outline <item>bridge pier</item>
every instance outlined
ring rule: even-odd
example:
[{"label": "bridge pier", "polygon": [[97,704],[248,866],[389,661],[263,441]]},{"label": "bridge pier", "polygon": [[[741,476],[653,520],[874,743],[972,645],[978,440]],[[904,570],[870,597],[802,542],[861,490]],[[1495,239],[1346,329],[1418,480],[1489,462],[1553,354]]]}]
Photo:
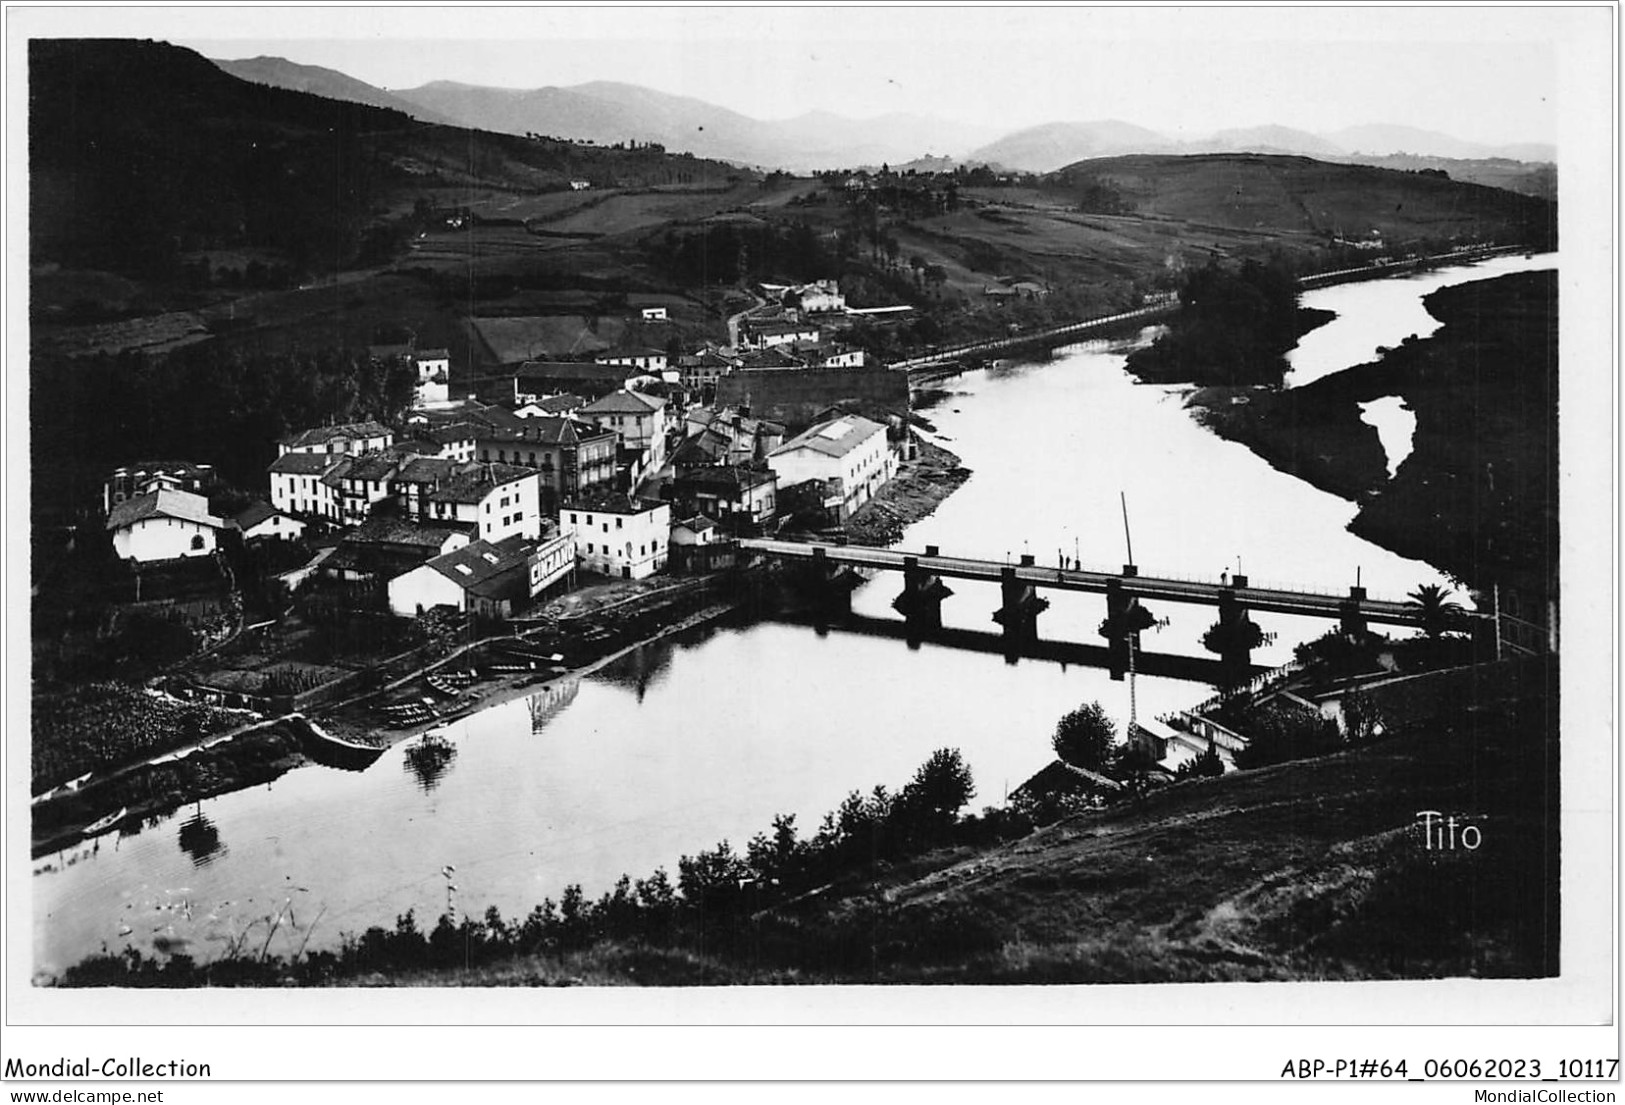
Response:
[{"label": "bridge pier", "polygon": [[1352,638],[1364,638],[1369,632],[1367,622],[1361,605],[1366,598],[1366,592],[1363,587],[1351,586],[1349,596],[1340,606],[1340,630],[1344,636]]},{"label": "bridge pier", "polygon": [[[904,559],[904,589],[894,600],[891,606],[904,617],[911,630],[922,631],[937,630],[942,627],[941,603],[954,592],[945,585],[939,576],[920,567],[918,557],[907,555]],[[927,555],[935,555],[935,547],[927,547]]]},{"label": "bridge pier", "polygon": [[[1219,647],[1213,650],[1219,653],[1221,666],[1227,685],[1237,688],[1246,682],[1251,670],[1250,651],[1254,644],[1259,643],[1262,635],[1232,588],[1221,593],[1218,600],[1219,621],[1217,625]],[[1238,576],[1236,586],[1245,586],[1245,577]]]},{"label": "bridge pier", "polygon": [[[993,620],[1001,625],[1007,641],[1023,641],[1037,639],[1037,616],[1049,607],[1049,600],[1038,595],[1034,585],[1017,579],[1014,567],[1006,566],[1001,569],[1001,608],[993,614]],[[1022,566],[1033,566],[1034,558],[1029,555],[1022,555]]]},{"label": "bridge pier", "polygon": [[863,578],[851,569],[830,563],[824,548],[815,546],[809,568],[810,586],[817,613],[821,618],[842,616],[851,613],[851,593],[863,582]]},{"label": "bridge pier", "polygon": [[[1125,595],[1121,580],[1111,579],[1106,583],[1107,617],[1100,623],[1099,633],[1108,640],[1109,668],[1113,681],[1122,681],[1130,666],[1130,642],[1136,652],[1141,650],[1140,632],[1154,624],[1154,618],[1135,596]],[[1132,565],[1124,565],[1124,577],[1133,577],[1136,573]]]}]

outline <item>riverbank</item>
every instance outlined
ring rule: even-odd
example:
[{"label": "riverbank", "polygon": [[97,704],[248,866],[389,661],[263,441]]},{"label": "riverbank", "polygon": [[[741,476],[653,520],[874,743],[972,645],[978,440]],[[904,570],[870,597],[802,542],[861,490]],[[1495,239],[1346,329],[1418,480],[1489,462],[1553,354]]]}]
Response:
[{"label": "riverbank", "polygon": [[[547,603],[532,616],[530,629],[513,637],[490,637],[471,646],[465,660],[461,651],[435,661],[400,679],[394,699],[421,700],[417,687],[429,674],[440,670],[476,673],[455,701],[445,702],[432,722],[389,728],[380,720],[378,705],[387,698],[373,694],[315,712],[321,728],[338,740],[382,750],[467,715],[533,694],[556,682],[581,679],[639,646],[726,615],[739,601],[706,576],[594,583]],[[293,769],[318,762],[292,719],[266,719],[238,735],[220,735],[146,763],[118,767],[36,803],[32,810],[32,852],[37,857],[92,837],[89,826],[102,833],[168,814],[183,805],[273,781]],[[500,672],[491,670],[489,656],[515,642],[535,648],[569,648],[569,665]]]},{"label": "riverbank", "polygon": [[[335,986],[1039,984],[1554,976],[1559,964],[1558,734],[1543,722],[1556,707],[1555,667],[1530,660],[1495,702],[1470,711],[1435,703],[1374,743],[1314,758],[1169,786],[1032,831],[985,814],[941,826],[915,847],[876,830],[880,806],[862,802],[839,822],[846,844],[822,845],[831,863],[818,865],[819,847],[752,847],[749,859],[719,848],[691,872],[703,893],[643,879],[559,910],[542,906],[527,916],[400,923],[370,930],[338,953],[194,962],[128,955],[91,957],[55,980],[64,986]],[[1482,847],[1439,851],[1417,810],[1463,811],[1480,829]]]},{"label": "riverbank", "polygon": [[309,763],[300,735],[286,722],[274,720],[223,743],[201,748],[181,757],[122,770],[102,781],[89,781],[78,790],[35,805],[31,811],[31,854],[36,858],[109,832],[120,832],[164,816],[185,805],[248,787],[272,782],[290,770]]},{"label": "riverbank", "polygon": [[921,440],[916,458],[902,463],[896,475],[848,520],[844,528],[852,543],[880,547],[894,545],[907,527],[929,516],[971,477],[972,472],[962,465],[958,456],[937,444]]},{"label": "riverbank", "polygon": [[[1187,404],[1201,423],[1220,436],[1245,445],[1276,468],[1361,505],[1349,530],[1400,555],[1421,559],[1471,586],[1525,582],[1544,590],[1555,571],[1557,542],[1556,432],[1557,296],[1555,271],[1521,273],[1454,285],[1425,296],[1424,306],[1443,325],[1430,338],[1405,341],[1371,364],[1355,365],[1297,389],[1205,388],[1192,393]],[[1361,421],[1359,404],[1398,395],[1417,416],[1412,451],[1390,480],[1377,430]]]}]

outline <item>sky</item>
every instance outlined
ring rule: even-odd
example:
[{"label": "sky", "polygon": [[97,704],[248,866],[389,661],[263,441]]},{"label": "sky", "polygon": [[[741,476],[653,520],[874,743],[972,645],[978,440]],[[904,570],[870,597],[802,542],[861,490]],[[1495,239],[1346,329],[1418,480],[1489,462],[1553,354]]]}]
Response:
[{"label": "sky", "polygon": [[669,6],[328,8],[100,9],[75,33],[160,38],[224,59],[266,54],[333,68],[383,88],[406,88],[437,80],[526,88],[614,79],[702,99],[761,119],[785,118],[816,109],[854,117],[909,111],[1013,130],[1049,121],[1118,118],[1179,137],[1272,123],[1321,132],[1364,123],[1403,123],[1489,144],[1559,140],[1562,60],[1556,43],[1588,24],[1611,36],[1608,9],[1272,6],[771,7]]}]

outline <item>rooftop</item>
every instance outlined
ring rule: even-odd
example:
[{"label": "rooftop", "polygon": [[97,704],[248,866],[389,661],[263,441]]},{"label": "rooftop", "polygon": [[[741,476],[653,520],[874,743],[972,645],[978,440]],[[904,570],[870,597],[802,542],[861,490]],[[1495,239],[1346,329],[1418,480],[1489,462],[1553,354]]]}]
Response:
[{"label": "rooftop", "polygon": [[531,552],[536,548],[534,541],[515,536],[493,543],[481,540],[429,560],[427,565],[473,594],[484,596],[495,596],[507,586],[506,576],[515,571],[526,571]]},{"label": "rooftop", "polygon": [[269,467],[269,471],[276,474],[299,475],[323,475],[331,468],[337,465],[341,455],[318,453],[287,453],[277,458]]},{"label": "rooftop", "polygon": [[466,465],[437,489],[429,493],[429,499],[436,502],[479,503],[496,488],[523,480],[536,478],[536,472],[531,469],[504,464],[480,462]]},{"label": "rooftop", "polygon": [[390,436],[390,429],[375,421],[369,420],[364,422],[340,424],[309,429],[281,440],[281,444],[294,448],[306,448],[317,445],[323,445],[339,439],[351,440]]},{"label": "rooftop", "polygon": [[231,521],[241,530],[246,531],[266,520],[282,513],[263,501],[256,501],[236,515]]},{"label": "rooftop", "polygon": [[640,514],[663,508],[669,508],[669,504],[665,502],[638,499],[621,492],[600,494],[563,504],[561,510],[628,515]]},{"label": "rooftop", "polygon": [[839,418],[817,424],[773,451],[773,457],[804,449],[808,449],[831,457],[842,457],[877,434],[885,434],[885,426],[857,415],[845,415]]},{"label": "rooftop", "polygon": [[107,529],[115,530],[127,527],[148,518],[163,517],[188,521],[213,528],[221,528],[225,525],[222,519],[209,514],[207,498],[179,490],[161,489],[151,493],[130,498],[114,506],[108,518]]},{"label": "rooftop", "polygon": [[589,414],[616,413],[627,413],[641,415],[657,412],[666,406],[666,399],[648,396],[634,391],[623,390],[612,393],[582,408],[582,413]]},{"label": "rooftop", "polygon": [[466,534],[466,528],[458,526],[425,525],[387,514],[374,514],[344,536],[343,544],[372,544],[405,546],[437,550],[454,534]]},{"label": "rooftop", "polygon": [[761,471],[739,466],[712,465],[692,468],[684,471],[674,482],[678,488],[705,488],[721,490],[745,490],[776,481],[776,474],[770,471]]}]

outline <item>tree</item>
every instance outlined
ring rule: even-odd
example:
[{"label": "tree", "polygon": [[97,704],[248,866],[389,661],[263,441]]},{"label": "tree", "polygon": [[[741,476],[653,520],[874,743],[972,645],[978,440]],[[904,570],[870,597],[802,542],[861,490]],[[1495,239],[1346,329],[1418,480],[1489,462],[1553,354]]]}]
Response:
[{"label": "tree", "polygon": [[1058,723],[1052,739],[1053,748],[1060,759],[1077,767],[1098,771],[1108,763],[1116,740],[1115,725],[1099,702],[1084,705],[1064,715]]},{"label": "tree", "polygon": [[1418,615],[1423,631],[1430,640],[1436,641],[1459,627],[1464,619],[1461,607],[1451,599],[1451,592],[1438,584],[1426,584],[1419,587],[1408,596]]},{"label": "tree", "polygon": [[938,749],[917,771],[912,781],[905,786],[900,802],[910,813],[922,821],[937,825],[952,823],[960,810],[976,795],[973,778],[958,749]]}]

